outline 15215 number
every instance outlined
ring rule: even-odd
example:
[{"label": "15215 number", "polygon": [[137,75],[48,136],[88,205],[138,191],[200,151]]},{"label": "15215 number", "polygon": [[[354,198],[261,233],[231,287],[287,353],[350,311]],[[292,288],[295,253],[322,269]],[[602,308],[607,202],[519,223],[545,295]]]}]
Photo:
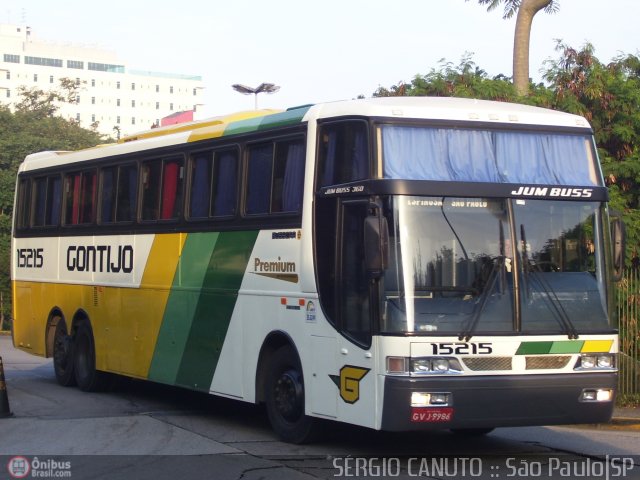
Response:
[{"label": "15215 number", "polygon": [[17,250],[17,268],[42,268],[44,263],[43,248],[21,248]]}]

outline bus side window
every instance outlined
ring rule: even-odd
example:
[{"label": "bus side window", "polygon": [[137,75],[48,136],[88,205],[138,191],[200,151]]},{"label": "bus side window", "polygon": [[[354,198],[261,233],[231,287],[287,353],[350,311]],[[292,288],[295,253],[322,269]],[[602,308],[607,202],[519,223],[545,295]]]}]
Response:
[{"label": "bus side window", "polygon": [[249,150],[246,214],[296,213],[301,211],[304,176],[305,156],[305,142],[303,138],[296,138],[251,146]]},{"label": "bus side window", "polygon": [[278,142],[276,145],[276,151],[272,190],[272,199],[271,212],[299,212],[301,208],[302,200],[304,173],[305,151],[305,145],[303,140],[294,140],[296,141]]},{"label": "bus side window", "polygon": [[160,220],[177,219],[181,212],[183,175],[183,163],[181,157],[162,160],[155,160],[143,163],[142,170],[142,220]]},{"label": "bus side window", "polygon": [[213,177],[213,189],[211,197],[211,205],[210,209],[212,217],[222,217],[235,215],[236,209],[236,202],[238,159],[237,150],[234,149],[215,153],[215,159]]},{"label": "bus side window", "polygon": [[93,223],[95,214],[96,192],[96,171],[86,171],[84,172],[76,172],[66,175],[64,181],[65,203],[65,212],[64,225],[77,225]]},{"label": "bus side window", "polygon": [[21,178],[19,182],[18,195],[17,215],[16,222],[18,228],[28,228],[30,224],[31,204],[30,199],[31,181],[27,178]]},{"label": "bus side window", "polygon": [[137,187],[137,166],[133,164],[110,167],[102,169],[101,176],[101,205],[100,210],[101,214],[100,219],[101,223],[106,224],[117,222],[131,222],[135,220],[135,211]]},{"label": "bus side window", "polygon": [[135,164],[125,165],[119,167],[117,183],[116,203],[115,212],[115,222],[131,222],[135,220],[136,212],[137,186],[138,171]]},{"label": "bus side window", "polygon": [[191,165],[191,186],[189,208],[189,218],[194,219],[207,218],[209,215],[209,209],[211,193],[211,181],[213,157],[212,152],[200,152],[192,156]]},{"label": "bus side window", "polygon": [[35,178],[33,184],[34,186],[32,194],[32,204],[33,208],[32,217],[32,226],[41,227],[45,225],[45,212],[47,196],[46,197],[47,177],[42,177],[40,178]]},{"label": "bus side window", "polygon": [[251,146],[249,150],[247,188],[246,214],[264,214],[269,213],[270,207],[271,184],[273,165],[273,143]]},{"label": "bus side window", "polygon": [[109,223],[113,223],[115,219],[115,215],[117,184],[117,179],[118,167],[111,167],[107,168],[103,168],[101,172],[100,179],[101,184],[100,188],[101,194],[100,222],[104,224]]},{"label": "bus side window", "polygon": [[367,124],[363,121],[343,121],[322,125],[320,133],[320,152],[318,176],[319,188],[326,186],[351,182],[368,178],[370,174],[367,129]]}]

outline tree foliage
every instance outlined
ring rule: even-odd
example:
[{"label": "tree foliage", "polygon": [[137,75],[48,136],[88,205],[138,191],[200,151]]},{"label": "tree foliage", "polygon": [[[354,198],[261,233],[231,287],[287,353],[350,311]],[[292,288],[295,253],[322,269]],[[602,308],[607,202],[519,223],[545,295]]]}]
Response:
[{"label": "tree foliage", "polygon": [[13,203],[17,169],[27,154],[48,150],[75,150],[92,146],[108,141],[95,131],[83,129],[75,122],[55,116],[61,102],[75,101],[78,85],[69,79],[63,79],[59,91],[45,91],[37,89],[21,89],[21,100],[15,106],[15,113],[5,106],[0,106],[0,182],[0,292],[2,292],[2,316],[6,319],[11,316],[10,289],[10,246]]},{"label": "tree foliage", "polygon": [[605,64],[595,57],[593,45],[587,44],[578,50],[558,41],[557,50],[559,57],[545,62],[544,83],[529,85],[529,94],[525,97],[519,96],[509,78],[502,75],[491,77],[474,63],[470,54],[466,53],[457,65],[441,60],[439,67],[424,75],[416,75],[408,85],[402,82],[388,87],[378,87],[373,96],[454,96],[524,103],[568,112],[581,115],[588,119],[593,128],[605,180],[609,188],[612,208],[622,212],[627,228],[628,259],[638,258],[637,246],[640,239],[640,57],[630,54],[622,54]]}]

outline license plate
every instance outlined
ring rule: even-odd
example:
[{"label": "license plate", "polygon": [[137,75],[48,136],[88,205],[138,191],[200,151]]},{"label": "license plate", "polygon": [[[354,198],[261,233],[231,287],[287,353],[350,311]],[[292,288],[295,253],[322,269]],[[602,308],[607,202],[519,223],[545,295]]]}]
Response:
[{"label": "license plate", "polygon": [[426,408],[412,408],[411,417],[411,422],[422,423],[430,423],[447,422],[452,421],[454,409],[450,407],[432,408],[428,407]]}]

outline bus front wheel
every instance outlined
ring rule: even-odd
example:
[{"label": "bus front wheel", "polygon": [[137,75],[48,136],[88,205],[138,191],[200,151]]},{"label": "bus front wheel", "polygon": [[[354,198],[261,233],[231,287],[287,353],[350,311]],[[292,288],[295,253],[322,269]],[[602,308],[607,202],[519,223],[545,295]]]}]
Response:
[{"label": "bus front wheel", "polygon": [[294,349],[288,345],[277,350],[271,358],[265,384],[265,395],[267,415],[274,431],[284,441],[298,444],[310,442],[316,437],[317,429],[317,420],[305,415],[305,400],[304,383],[300,361]]},{"label": "bus front wheel", "polygon": [[63,386],[74,386],[76,383],[74,371],[74,348],[73,338],[68,333],[65,319],[59,318],[56,324],[54,333],[53,350],[53,362],[54,370],[57,382]]},{"label": "bus front wheel", "polygon": [[91,327],[87,321],[82,321],[79,326],[75,335],[74,362],[75,378],[78,386],[81,390],[89,392],[103,390],[107,384],[107,373],[96,370],[95,349],[94,340]]}]

